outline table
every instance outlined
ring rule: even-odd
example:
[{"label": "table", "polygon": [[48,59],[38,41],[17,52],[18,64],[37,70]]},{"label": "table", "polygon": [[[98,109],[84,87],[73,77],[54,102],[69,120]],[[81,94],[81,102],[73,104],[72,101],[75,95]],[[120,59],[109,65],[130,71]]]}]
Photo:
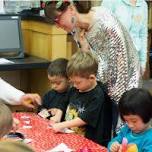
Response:
[{"label": "table", "polygon": [[38,57],[25,54],[25,56],[24,58],[16,59],[8,59],[14,63],[0,64],[0,77],[1,77],[6,81],[18,89],[19,89],[25,92],[35,92],[41,94],[39,95],[43,95],[49,88],[47,75],[47,71],[46,73],[48,67],[51,62],[49,60]]},{"label": "table", "polygon": [[33,69],[47,69],[48,65],[49,66],[50,63],[51,62],[45,59],[33,56],[27,55],[26,54],[24,58],[16,59],[7,59],[14,62],[14,63],[5,64],[1,64],[0,67],[0,71],[9,71],[18,70]]},{"label": "table", "polygon": [[[107,149],[82,136],[74,134],[56,133],[54,133],[51,129],[48,124],[49,124],[48,120],[46,120],[40,117],[34,113],[14,113],[13,116],[21,121],[20,122],[20,123],[18,131],[25,134],[26,138],[32,139],[31,143],[28,144],[37,152],[44,152],[57,146],[58,144],[63,143],[67,145],[68,147],[72,149],[76,152],[80,152],[82,150],[80,149],[86,148],[90,150],[87,152],[107,152]],[[25,124],[27,121],[28,118],[29,123],[25,125],[28,126],[32,126],[32,128],[24,128]]]}]

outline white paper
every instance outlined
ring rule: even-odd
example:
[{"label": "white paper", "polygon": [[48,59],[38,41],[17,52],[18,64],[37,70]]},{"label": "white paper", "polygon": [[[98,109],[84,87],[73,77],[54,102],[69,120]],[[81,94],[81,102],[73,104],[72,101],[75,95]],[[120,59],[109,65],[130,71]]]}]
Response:
[{"label": "white paper", "polygon": [[23,142],[27,144],[32,142],[32,139],[24,139]]},{"label": "white paper", "polygon": [[46,151],[47,152],[61,152],[59,151],[68,152],[73,152],[73,150],[69,148],[66,144],[62,143],[58,145],[54,148],[50,150]]},{"label": "white paper", "polygon": [[12,61],[8,60],[4,58],[0,58],[0,64],[4,64],[15,63]]},{"label": "white paper", "polygon": [[46,118],[50,116],[49,111],[48,113],[47,109],[43,109],[37,114],[43,118]]},{"label": "white paper", "polygon": [[62,132],[65,133],[74,133],[74,131],[70,129],[66,128],[64,128]]},{"label": "white paper", "polygon": [[24,129],[31,129],[32,127],[33,126],[28,126],[24,125],[23,128]]}]

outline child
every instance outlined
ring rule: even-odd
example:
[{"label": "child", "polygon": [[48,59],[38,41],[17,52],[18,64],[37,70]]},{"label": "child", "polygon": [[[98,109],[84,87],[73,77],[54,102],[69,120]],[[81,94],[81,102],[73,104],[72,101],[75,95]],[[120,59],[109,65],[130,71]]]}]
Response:
[{"label": "child", "polygon": [[56,133],[64,130],[65,128],[69,128],[73,130],[75,133],[83,135],[88,138],[100,144],[105,145],[107,144],[111,137],[111,103],[105,101],[105,98],[103,90],[103,85],[99,82],[97,82],[96,77],[98,67],[98,63],[95,57],[89,52],[85,52],[77,51],[72,57],[67,66],[67,73],[70,80],[74,87],[70,89],[68,97],[68,102],[69,102],[65,118],[66,121],[59,123],[53,124],[52,127]]},{"label": "child", "polygon": [[1,102],[0,103],[0,139],[5,135],[11,130],[13,125],[13,121],[12,114],[10,110],[6,105]]},{"label": "child", "polygon": [[29,147],[25,143],[17,141],[5,140],[7,141],[1,141],[0,144],[0,151],[3,152],[34,152],[34,150],[33,150]]},{"label": "child", "polygon": [[[52,117],[50,119],[54,121],[55,122],[60,122],[61,118],[61,117],[62,112],[57,110],[59,108],[60,104],[60,102],[64,102],[65,98],[66,100],[67,91],[69,87],[69,83],[66,72],[66,68],[67,66],[68,60],[63,58],[59,58],[51,62],[48,68],[48,78],[51,84],[52,89],[44,95],[42,102],[42,104],[38,109],[38,111],[40,111],[39,115],[40,115],[43,117],[49,117],[49,113],[46,111],[50,112]],[[57,111],[61,113],[57,115]],[[44,110],[45,109],[47,109],[47,111]]]},{"label": "child", "polygon": [[[148,152],[152,151],[152,129],[150,125],[150,121],[152,117],[152,97],[149,92],[143,89],[138,88],[134,88],[124,93],[120,100],[119,105],[119,107],[120,115],[122,119],[126,124],[122,129],[118,135],[117,137],[116,137],[109,143],[108,148],[110,152],[114,152],[125,151],[122,149],[126,149],[126,152],[132,151],[133,152]],[[127,142],[129,143],[127,145],[126,141]]]},{"label": "child", "polygon": [[0,141],[1,139],[0,144],[0,151],[2,152],[6,151],[4,152],[18,152],[16,151],[23,152],[35,152],[25,144],[20,142],[13,141],[13,139],[10,139],[6,137],[4,139],[3,137],[8,134],[11,130],[12,129],[14,129],[15,125],[16,122],[15,121],[13,125],[13,120],[12,113],[8,107],[0,101]]}]

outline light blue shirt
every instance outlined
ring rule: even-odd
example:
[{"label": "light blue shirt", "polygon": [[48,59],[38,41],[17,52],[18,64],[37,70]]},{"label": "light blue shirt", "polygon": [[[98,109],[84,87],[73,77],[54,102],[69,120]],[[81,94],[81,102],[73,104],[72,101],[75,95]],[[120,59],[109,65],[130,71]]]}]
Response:
[{"label": "light blue shirt", "polygon": [[132,6],[130,2],[130,0],[103,0],[102,5],[103,6],[111,10],[117,17],[125,27],[126,27],[130,34],[133,40],[135,46],[138,52],[139,56],[140,64],[143,72],[145,70],[147,58],[147,45],[148,21],[148,12],[147,3],[143,0],[137,0],[136,5],[137,6]]},{"label": "light blue shirt", "polygon": [[136,133],[132,133],[132,131],[128,128],[127,124],[126,126],[124,126],[118,135],[118,136],[113,139],[112,140],[108,145],[108,151],[110,151],[110,148],[114,141],[115,143],[116,141],[120,143],[121,144],[124,137],[127,139],[128,143],[129,146],[129,143],[131,147],[131,145],[136,147],[136,151],[133,152],[152,152],[152,128],[149,129],[141,133],[135,134]]}]

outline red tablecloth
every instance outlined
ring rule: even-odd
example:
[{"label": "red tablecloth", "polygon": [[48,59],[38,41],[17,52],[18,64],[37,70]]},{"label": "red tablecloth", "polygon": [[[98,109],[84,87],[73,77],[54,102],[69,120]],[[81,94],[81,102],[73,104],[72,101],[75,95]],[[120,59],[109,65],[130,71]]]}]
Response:
[{"label": "red tablecloth", "polygon": [[[84,148],[89,149],[88,152],[107,152],[106,148],[103,147],[79,135],[73,134],[69,134],[59,133],[55,134],[51,129],[48,124],[48,123],[49,122],[44,119],[33,113],[13,113],[14,117],[20,120],[20,124],[19,127],[18,132],[24,133],[24,134],[28,139],[32,139],[31,143],[28,144],[37,152],[45,152],[45,151],[53,148],[59,144],[61,143],[65,143],[69,148],[75,150],[73,151],[79,152]],[[29,126],[30,127],[28,128],[25,126]],[[31,127],[32,125],[32,128],[29,128]]]}]

